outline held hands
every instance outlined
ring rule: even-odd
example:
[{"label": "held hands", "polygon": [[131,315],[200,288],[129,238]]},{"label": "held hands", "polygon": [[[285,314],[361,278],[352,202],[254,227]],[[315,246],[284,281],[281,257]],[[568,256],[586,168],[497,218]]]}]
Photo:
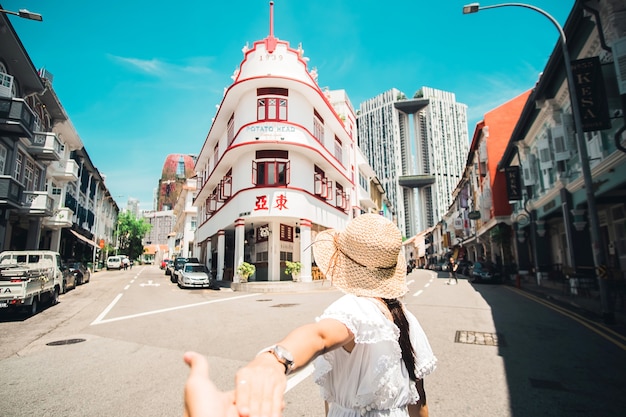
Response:
[{"label": "held hands", "polygon": [[277,361],[273,354],[266,352],[260,354],[247,365],[236,372],[235,403],[240,416],[245,417],[280,417],[284,408],[284,393],[286,386],[285,366]]},{"label": "held hands", "polygon": [[219,391],[209,378],[209,366],[205,357],[195,352],[186,352],[183,359],[191,369],[184,390],[184,400],[185,404],[184,417],[280,417],[284,408],[284,393],[286,385],[285,367],[270,353],[264,353],[259,355],[247,365],[239,370],[236,375],[236,386],[234,391],[226,392]]},{"label": "held hands", "polygon": [[185,406],[184,413],[184,417],[238,417],[237,410],[234,401],[234,394],[232,391],[228,392],[219,391],[209,378],[209,368],[207,360],[201,355],[195,352],[187,352],[184,356],[184,360],[190,368],[190,372],[184,388],[184,400]]}]

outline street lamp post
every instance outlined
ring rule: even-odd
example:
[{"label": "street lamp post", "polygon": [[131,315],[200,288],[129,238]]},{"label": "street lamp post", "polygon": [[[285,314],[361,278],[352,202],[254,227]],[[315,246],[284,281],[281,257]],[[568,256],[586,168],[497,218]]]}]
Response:
[{"label": "street lamp post", "polygon": [[2,13],[19,16],[20,17],[26,19],[38,21],[42,21],[43,19],[41,14],[31,12],[25,9],[21,9],[17,12],[1,9],[0,8],[0,13]]},{"label": "street lamp post", "polygon": [[[584,135],[574,76],[572,70],[566,38],[563,28],[551,15],[536,6],[520,3],[505,3],[485,6],[481,6],[477,3],[472,3],[463,7],[463,14],[476,13],[481,10],[504,7],[521,7],[533,10],[541,14],[550,20],[558,30],[560,36],[560,40],[567,80],[572,111],[576,133],[578,151],[580,156],[583,177],[588,206],[594,265],[597,273],[600,269],[605,270],[606,257],[600,239],[601,235],[599,221],[588,153]],[[614,315],[613,308],[609,300],[608,283],[602,277],[598,277],[603,318],[606,323],[614,323]]]}]

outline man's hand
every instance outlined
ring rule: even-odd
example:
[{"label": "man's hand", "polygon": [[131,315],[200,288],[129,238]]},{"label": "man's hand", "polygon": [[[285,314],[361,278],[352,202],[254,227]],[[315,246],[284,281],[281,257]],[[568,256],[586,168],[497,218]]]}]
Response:
[{"label": "man's hand", "polygon": [[184,417],[239,417],[234,402],[234,392],[223,392],[218,389],[209,378],[209,366],[205,357],[195,352],[187,352],[184,356],[184,360],[190,368],[190,372],[184,388],[184,400],[185,404]]}]

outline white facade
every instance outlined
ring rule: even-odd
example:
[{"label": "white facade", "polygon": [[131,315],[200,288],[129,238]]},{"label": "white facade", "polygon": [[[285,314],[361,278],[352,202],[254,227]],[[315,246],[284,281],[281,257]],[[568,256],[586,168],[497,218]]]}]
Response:
[{"label": "white facade", "polygon": [[361,104],[357,120],[359,144],[379,178],[395,211],[396,223],[406,236],[412,236],[434,225],[443,217],[452,201],[452,194],[462,174],[469,147],[467,120],[467,106],[457,102],[453,93],[423,87],[412,100],[396,89],[392,89]]},{"label": "white facade", "polygon": [[191,178],[186,180],[182,188],[181,193],[174,208],[173,213],[174,225],[172,229],[174,236],[175,243],[174,252],[174,256],[188,257],[197,256],[196,249],[194,246],[194,235],[197,225],[197,216],[198,208],[193,205],[194,199],[197,189],[197,183],[196,178]]},{"label": "white facade", "polygon": [[[198,211],[198,226],[195,237],[199,259],[210,266],[218,280],[239,280],[235,271],[243,261],[255,264],[257,273],[249,280],[264,281],[291,280],[284,272],[284,261],[302,261],[301,281],[310,281],[313,260],[310,245],[318,231],[331,227],[342,229],[352,215],[351,209],[355,174],[355,144],[344,123],[327,96],[317,84],[315,71],[308,72],[302,48],[292,49],[288,43],[277,39],[271,33],[268,37],[243,50],[245,58],[233,75],[234,83],[227,89],[196,163],[198,190],[194,204]],[[344,114],[347,120],[354,115],[352,109]],[[344,93],[342,102],[350,104]]]}]

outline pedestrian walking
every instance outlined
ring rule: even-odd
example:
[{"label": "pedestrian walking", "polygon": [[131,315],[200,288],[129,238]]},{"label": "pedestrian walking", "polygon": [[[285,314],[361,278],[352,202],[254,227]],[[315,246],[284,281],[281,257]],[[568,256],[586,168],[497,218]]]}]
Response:
[{"label": "pedestrian walking", "polygon": [[[297,328],[276,344],[261,350],[253,360],[236,373],[233,403],[229,403],[228,393],[219,393],[213,397],[221,405],[227,404],[221,415],[260,416],[280,416],[283,408],[287,374],[302,368],[312,361],[315,367],[314,377],[326,403],[328,417],[379,417],[428,417],[428,409],[423,378],[435,369],[437,361],[426,336],[416,317],[406,309],[400,298],[409,290],[406,284],[406,261],[403,254],[401,233],[393,223],[378,214],[363,214],[352,220],[343,232],[331,229],[319,233],[312,247],[316,263],[322,272],[344,295],[325,309],[315,322]],[[215,416],[196,392],[203,387],[216,394],[207,375],[206,361],[189,351],[184,358],[191,368],[185,391],[185,404],[188,417]]]},{"label": "pedestrian walking", "polygon": [[[449,285],[454,285],[458,284],[458,281],[456,273],[457,273],[458,265],[455,261],[454,257],[450,257],[449,260],[449,279],[447,283]],[[454,282],[452,282],[452,279],[454,279]]]}]

